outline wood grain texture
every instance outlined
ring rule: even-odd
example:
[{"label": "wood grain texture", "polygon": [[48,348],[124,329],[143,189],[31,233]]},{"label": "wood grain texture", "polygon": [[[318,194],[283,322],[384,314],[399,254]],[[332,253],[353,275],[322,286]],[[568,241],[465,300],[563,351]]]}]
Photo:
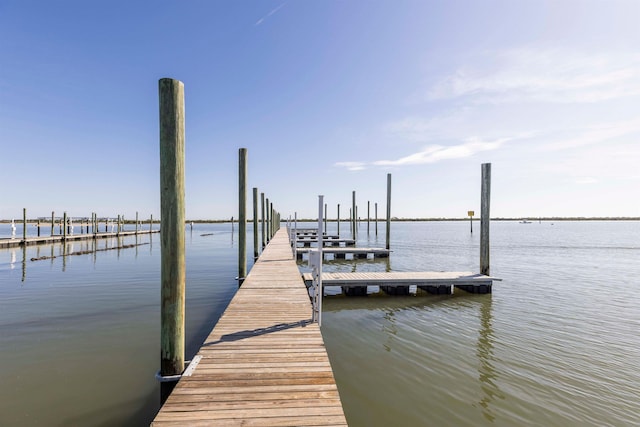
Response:
[{"label": "wood grain texture", "polygon": [[182,378],[154,420],[152,426],[347,426],[336,383],[318,324],[311,323],[311,303],[298,269],[293,259],[286,228],[275,233],[220,319],[207,338],[198,353],[202,358],[191,376]]}]

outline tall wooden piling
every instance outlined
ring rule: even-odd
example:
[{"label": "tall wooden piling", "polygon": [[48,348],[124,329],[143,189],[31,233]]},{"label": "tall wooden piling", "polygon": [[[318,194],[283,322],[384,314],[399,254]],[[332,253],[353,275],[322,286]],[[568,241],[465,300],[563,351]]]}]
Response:
[{"label": "tall wooden piling", "polygon": [[258,228],[258,190],[255,186],[253,189],[253,240],[254,246],[254,261],[258,259],[259,253]]},{"label": "tall wooden piling", "polygon": [[55,213],[56,212],[52,211],[51,218],[51,236],[55,235],[54,234],[55,220]]},{"label": "tall wooden piling", "polygon": [[375,232],[376,238],[378,235],[378,205],[376,201],[374,205],[375,217]]},{"label": "tall wooden piling", "polygon": [[23,208],[23,241],[25,246],[26,246],[27,228],[27,221],[26,208]]},{"label": "tall wooden piling", "polygon": [[337,204],[337,233],[336,233],[339,237],[340,231],[340,204]]},{"label": "tall wooden piling", "polygon": [[274,213],[273,203],[271,201],[269,204],[269,216],[271,224],[270,225],[270,239],[272,239],[275,234],[275,230]]},{"label": "tall wooden piling", "polygon": [[164,78],[159,81],[160,133],[160,173],[161,195],[161,222],[162,226],[161,239],[161,366],[160,375],[165,376],[180,375],[184,369],[185,341],[184,337],[185,293],[185,227],[184,180],[185,134],[184,85],[181,81]]},{"label": "tall wooden piling", "polygon": [[67,214],[65,211],[63,214],[63,226],[61,227],[63,231],[63,241],[66,240],[67,232]]},{"label": "tall wooden piling", "polygon": [[135,234],[137,235],[139,231],[139,214],[136,210],[136,217]]},{"label": "tall wooden piling", "polygon": [[480,241],[480,273],[486,275],[490,275],[490,200],[491,174],[491,163],[485,163],[481,165],[482,176],[481,181],[481,218]]},{"label": "tall wooden piling", "polygon": [[238,221],[239,235],[238,272],[239,284],[241,284],[247,273],[246,248],[246,190],[247,168],[247,148],[239,148],[239,214]]},{"label": "tall wooden piling", "polygon": [[266,240],[267,244],[269,242],[271,238],[271,233],[270,235],[271,230],[270,211],[269,207],[270,205],[269,200],[270,199],[266,198]]},{"label": "tall wooden piling", "polygon": [[387,215],[386,222],[386,249],[390,249],[390,239],[391,217],[391,173],[387,173],[387,212],[386,217]]},{"label": "tall wooden piling", "polygon": [[367,201],[367,235],[369,235],[370,231],[370,201]]},{"label": "tall wooden piling", "polygon": [[325,202],[324,207],[324,233],[327,234],[327,205]]},{"label": "tall wooden piling", "polygon": [[356,225],[356,217],[357,213],[356,208],[356,190],[352,191],[352,203],[351,218],[352,226],[351,224],[352,230],[352,237],[355,241],[356,239],[357,232]]},{"label": "tall wooden piling", "polygon": [[261,218],[262,222],[261,233],[262,248],[264,249],[264,248],[266,244],[265,238],[266,240],[265,219],[265,197],[264,193],[261,193]]}]

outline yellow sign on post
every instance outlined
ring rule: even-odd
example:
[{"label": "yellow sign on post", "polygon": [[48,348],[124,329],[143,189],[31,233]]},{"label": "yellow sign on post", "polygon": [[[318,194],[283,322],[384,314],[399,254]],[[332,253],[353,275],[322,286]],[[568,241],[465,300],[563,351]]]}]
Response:
[{"label": "yellow sign on post", "polygon": [[468,216],[473,217],[475,212],[471,210],[469,211],[468,212]]}]

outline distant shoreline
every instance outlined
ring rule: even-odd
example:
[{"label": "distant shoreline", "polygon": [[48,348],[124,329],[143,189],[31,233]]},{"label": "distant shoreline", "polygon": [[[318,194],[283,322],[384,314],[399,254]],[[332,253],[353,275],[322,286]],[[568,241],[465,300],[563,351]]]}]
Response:
[{"label": "distant shoreline", "polygon": [[[640,221],[640,217],[521,217],[517,218],[503,217],[492,217],[490,221],[519,221],[526,220],[532,222],[538,222],[542,221],[546,222],[555,221]],[[469,221],[469,218],[394,218],[391,219],[392,222],[435,222],[458,221]],[[185,224],[193,223],[195,224],[212,223],[231,223],[231,219],[222,220],[218,219],[186,219]],[[317,222],[317,218],[304,218],[296,220],[299,222]],[[27,219],[28,224],[34,224],[38,222],[38,219]],[[135,220],[125,220],[122,224],[135,224]],[[41,224],[50,224],[50,220],[39,219]],[[11,220],[1,219],[0,223],[11,223]],[[13,219],[16,224],[22,223],[22,219]],[[327,222],[336,222],[336,218],[329,218]],[[378,222],[386,222],[385,218],[378,218]],[[153,224],[159,224],[160,220],[154,219]],[[367,218],[360,218],[360,222],[366,222]],[[480,217],[474,217],[473,221],[479,221]],[[148,221],[141,221],[142,225],[150,223]],[[340,222],[348,222],[349,220],[345,218]],[[247,220],[248,223],[253,222],[252,218]],[[234,218],[233,222],[237,224],[238,220]],[[374,222],[373,218],[369,221]],[[77,223],[73,225],[81,225]]]}]

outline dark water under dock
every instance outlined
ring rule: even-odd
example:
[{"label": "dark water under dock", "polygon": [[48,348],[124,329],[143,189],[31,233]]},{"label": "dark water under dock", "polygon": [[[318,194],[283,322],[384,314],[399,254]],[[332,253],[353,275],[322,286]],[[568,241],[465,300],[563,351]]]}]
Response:
[{"label": "dark water under dock", "polygon": [[[412,297],[338,297],[325,299],[322,331],[350,426],[427,425],[450,426],[568,426],[637,425],[640,421],[640,370],[640,309],[636,299],[640,289],[640,222],[492,223],[491,274],[501,278],[490,295],[453,294]],[[159,388],[154,378],[159,362],[159,238],[155,234],[148,245],[31,262],[30,258],[62,252],[59,244],[0,250],[0,363],[3,379],[0,389],[0,425],[22,426],[105,425],[138,426],[148,424],[159,408]],[[191,357],[235,292],[237,228],[233,235],[229,224],[195,224],[193,234],[187,228],[187,345]],[[332,261],[324,270],[353,271],[472,270],[478,267],[478,234],[470,235],[467,222],[392,223],[392,257],[380,260]],[[360,227],[358,246],[384,247],[384,230],[367,240],[365,223]],[[91,241],[71,243],[73,251],[90,249]],[[99,247],[119,245],[115,238],[97,242]],[[6,224],[1,224],[0,234],[7,235]],[[135,243],[131,236],[121,243]],[[138,240],[149,243],[149,235]]]}]

